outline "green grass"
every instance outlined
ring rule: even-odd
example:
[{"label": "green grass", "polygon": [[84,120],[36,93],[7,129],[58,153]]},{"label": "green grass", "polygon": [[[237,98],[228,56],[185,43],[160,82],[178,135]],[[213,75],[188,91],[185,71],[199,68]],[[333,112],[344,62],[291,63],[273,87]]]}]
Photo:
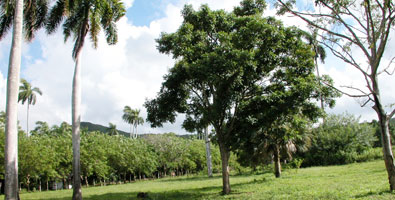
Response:
[{"label": "green grass", "polygon": [[[127,184],[98,187],[83,188],[83,195],[85,200],[124,200],[137,199],[136,197],[138,192],[147,192],[150,199],[244,199],[335,199],[395,199],[395,194],[389,193],[389,187],[383,160],[339,166],[321,167],[315,167],[296,170],[292,169],[284,172],[281,178],[276,179],[272,173],[231,176],[231,183],[232,193],[223,197],[220,193],[222,186],[222,178],[218,175],[212,178],[207,178],[203,176],[199,176],[175,178],[168,178],[157,180],[143,181]],[[71,199],[72,190],[60,190],[62,191],[38,192],[21,194],[21,200],[34,199],[42,199],[67,200]],[[0,196],[0,199],[5,197]]]}]

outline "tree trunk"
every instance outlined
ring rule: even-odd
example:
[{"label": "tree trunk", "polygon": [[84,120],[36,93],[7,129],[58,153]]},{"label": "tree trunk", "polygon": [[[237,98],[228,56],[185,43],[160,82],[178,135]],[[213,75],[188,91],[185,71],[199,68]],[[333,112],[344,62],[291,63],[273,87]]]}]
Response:
[{"label": "tree trunk", "polygon": [[208,177],[212,177],[213,176],[212,171],[212,161],[211,156],[210,141],[208,133],[208,127],[205,127],[204,132],[205,136],[206,150],[206,159],[207,163]]},{"label": "tree trunk", "polygon": [[223,189],[222,193],[225,194],[229,194],[231,190],[230,186],[229,175],[229,168],[228,164],[230,155],[230,151],[225,146],[222,142],[219,141],[220,152],[222,165],[222,175],[223,185]]},{"label": "tree trunk", "polygon": [[27,179],[26,184],[28,193],[30,190],[30,186],[29,188],[30,184],[30,175],[27,175]]},{"label": "tree trunk", "polygon": [[89,187],[88,178],[89,177],[85,176],[85,184],[87,188]]},{"label": "tree trunk", "polygon": [[26,123],[27,127],[26,130],[27,128],[26,136],[29,137],[29,109],[30,105],[28,101],[27,106],[27,122]]},{"label": "tree trunk", "polygon": [[41,177],[39,180],[39,190],[41,193],[42,189],[41,182]]},{"label": "tree trunk", "polygon": [[81,117],[80,113],[81,97],[81,65],[80,61],[81,57],[81,50],[77,54],[75,61],[75,68],[73,81],[72,98],[72,134],[73,156],[73,200],[82,200],[81,182],[80,173],[80,125]]},{"label": "tree trunk", "polygon": [[279,146],[277,145],[275,145],[274,154],[274,163],[275,167],[274,165],[275,171],[275,177],[278,178],[281,176],[281,169],[280,154]]},{"label": "tree trunk", "polygon": [[46,185],[46,191],[50,190],[49,189],[49,182],[47,178]]},{"label": "tree trunk", "polygon": [[384,118],[384,116],[379,116],[379,120],[381,132],[383,151],[384,160],[388,176],[388,178],[390,186],[390,191],[391,191],[395,190],[395,170],[394,159],[392,149],[391,140],[389,130],[389,119]]},{"label": "tree trunk", "polygon": [[16,0],[15,15],[14,14],[12,44],[10,53],[8,73],[7,84],[6,107],[5,141],[5,200],[14,200],[19,199],[18,182],[18,140],[17,111],[18,98],[20,73],[21,55],[22,32],[23,18],[23,0]]},{"label": "tree trunk", "polygon": [[375,104],[373,108],[376,112],[378,116],[380,126],[382,142],[384,160],[388,176],[388,178],[390,186],[390,191],[392,192],[395,188],[395,167],[391,141],[389,130],[389,122],[390,118],[387,115],[385,111],[381,102],[380,91],[378,85],[377,74],[373,74],[375,75],[372,81],[373,89],[375,93],[375,95],[373,95]]}]

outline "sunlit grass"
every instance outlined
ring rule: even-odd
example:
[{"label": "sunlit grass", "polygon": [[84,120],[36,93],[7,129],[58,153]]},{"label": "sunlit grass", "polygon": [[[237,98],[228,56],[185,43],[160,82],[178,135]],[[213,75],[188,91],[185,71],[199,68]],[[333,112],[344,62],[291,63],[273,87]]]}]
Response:
[{"label": "sunlit grass", "polygon": [[[340,166],[320,167],[316,167],[301,169],[297,171],[292,169],[284,172],[282,178],[276,179],[272,173],[231,176],[231,181],[232,193],[223,197],[220,192],[222,188],[222,180],[219,174],[210,179],[203,176],[193,176],[177,178],[167,178],[158,180],[140,181],[134,183],[101,187],[97,187],[83,188],[83,193],[84,199],[93,200],[124,200],[137,199],[137,192],[147,192],[150,199],[263,199],[395,199],[395,194],[389,193],[389,187],[383,160],[373,161],[374,162],[360,163]],[[72,190],[62,190],[58,191],[26,193],[21,194],[21,199],[51,199],[62,200],[71,199],[72,194]]]}]

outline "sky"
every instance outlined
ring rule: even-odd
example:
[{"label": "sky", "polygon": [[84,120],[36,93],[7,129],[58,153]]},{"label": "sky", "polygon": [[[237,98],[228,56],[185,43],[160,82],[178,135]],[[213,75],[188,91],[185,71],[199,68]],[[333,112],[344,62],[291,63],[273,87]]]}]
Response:
[{"label": "sky", "polygon": [[[106,44],[103,33],[101,33],[97,49],[93,49],[90,42],[86,43],[83,50],[82,67],[82,121],[86,121],[107,126],[110,122],[117,125],[120,130],[129,131],[129,125],[122,120],[123,108],[127,105],[141,110],[141,116],[146,119],[146,111],[143,105],[146,100],[154,98],[159,90],[164,76],[173,65],[174,61],[171,56],[160,54],[156,48],[155,39],[159,38],[161,32],[174,33],[183,21],[180,12],[186,3],[192,4],[196,10],[202,4],[208,4],[211,9],[223,9],[230,11],[239,4],[240,0],[123,0],[128,13],[117,24],[119,41],[114,47]],[[71,90],[74,65],[71,54],[73,45],[71,40],[65,42],[60,28],[54,35],[46,35],[44,31],[39,31],[33,43],[24,43],[22,53],[21,77],[31,83],[33,87],[39,87],[44,94],[37,97],[37,103],[30,107],[29,126],[33,130],[36,121],[45,121],[51,125],[58,125],[64,121],[71,123]],[[361,86],[365,85],[360,73],[352,67],[346,65],[327,51],[328,56],[324,64],[320,63],[319,68],[322,74],[329,74],[334,80],[336,86],[345,85]],[[361,121],[370,121],[377,118],[371,106],[361,108],[358,100],[344,96],[337,100],[336,106],[332,109],[327,108],[326,112],[338,114],[347,112],[361,117]],[[11,45],[11,32],[0,42],[0,111],[5,111],[6,91],[6,83],[10,45]],[[181,135],[187,132],[180,127],[184,116],[180,115],[174,124],[166,124],[161,128],[152,129],[148,123],[138,127],[138,133],[157,133],[174,132]],[[385,104],[395,103],[395,78],[384,74],[380,79],[382,98]],[[395,44],[395,35],[393,30],[383,63],[388,63],[389,57],[394,54]],[[307,27],[295,17],[283,16],[278,18],[282,19],[285,25],[295,25],[303,29]],[[22,128],[26,130],[26,105],[19,104],[18,111],[18,118]],[[274,8],[268,8],[266,15],[274,15]],[[356,54],[357,59],[366,63],[363,56]]]}]

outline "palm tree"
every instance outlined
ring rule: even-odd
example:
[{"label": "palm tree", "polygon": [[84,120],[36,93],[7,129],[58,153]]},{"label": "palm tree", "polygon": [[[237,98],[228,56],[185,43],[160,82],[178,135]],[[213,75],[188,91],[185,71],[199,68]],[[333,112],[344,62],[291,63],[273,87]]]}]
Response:
[{"label": "palm tree", "polygon": [[3,39],[6,34],[11,28],[13,25],[13,31],[9,62],[8,75],[7,81],[6,118],[5,133],[6,137],[5,146],[5,199],[15,199],[19,198],[18,189],[18,161],[17,159],[18,155],[17,144],[18,136],[17,113],[18,95],[21,58],[22,28],[24,29],[25,37],[30,42],[34,36],[34,32],[43,26],[45,17],[47,13],[48,4],[47,0],[30,0],[28,4],[24,7],[24,3],[23,0],[17,0],[13,1],[9,0],[2,0],[0,3],[0,40]]},{"label": "palm tree", "polygon": [[109,128],[107,128],[107,130],[108,134],[112,136],[113,135],[118,135],[119,133],[117,129],[115,124],[109,123]]},{"label": "palm tree", "polygon": [[138,115],[140,114],[140,109],[131,109],[131,107],[127,106],[125,106],[123,111],[124,113],[122,117],[124,121],[131,125],[130,132],[130,137],[135,138],[137,138],[137,126],[142,124],[144,123],[144,119]]},{"label": "palm tree", "polygon": [[123,110],[124,114],[123,114],[122,118],[126,123],[130,124],[130,137],[134,136],[133,135],[134,116],[133,114],[134,110],[129,106],[125,106]]},{"label": "palm tree", "polygon": [[21,84],[23,84],[19,87],[19,91],[18,102],[21,101],[23,105],[26,101],[27,103],[27,131],[26,133],[28,137],[29,135],[29,109],[30,105],[35,105],[36,101],[36,94],[42,95],[42,93],[40,89],[36,87],[32,88],[31,84],[24,79],[21,79]]},{"label": "palm tree", "polygon": [[73,152],[73,199],[82,199],[80,172],[80,123],[81,117],[80,113],[81,95],[81,62],[81,55],[85,40],[85,37],[89,34],[94,46],[92,47],[97,48],[98,42],[98,37],[101,27],[105,32],[107,43],[111,45],[116,44],[118,38],[117,37],[116,23],[126,12],[122,2],[119,0],[98,0],[94,1],[90,0],[57,0],[55,4],[50,10],[46,28],[48,33],[54,33],[57,27],[64,21],[63,26],[63,32],[66,42],[72,34],[75,41],[72,56],[75,61],[75,65],[72,92],[72,130]]},{"label": "palm tree", "polygon": [[142,125],[144,123],[144,119],[143,118],[139,116],[140,112],[140,110],[139,109],[135,109],[133,113],[134,115],[134,126],[135,134],[135,138],[137,138],[137,127],[138,125]]}]

